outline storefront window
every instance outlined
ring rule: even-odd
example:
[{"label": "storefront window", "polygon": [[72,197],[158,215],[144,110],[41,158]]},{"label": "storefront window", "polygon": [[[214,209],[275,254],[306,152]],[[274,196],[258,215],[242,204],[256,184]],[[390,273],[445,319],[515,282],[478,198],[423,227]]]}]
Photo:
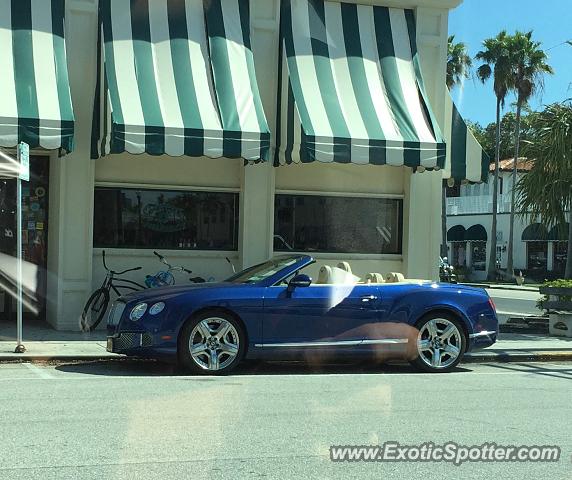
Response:
[{"label": "storefront window", "polygon": [[275,208],[274,247],[276,251],[294,251],[383,254],[402,254],[402,210],[403,204],[402,200],[392,199],[303,195],[281,195],[276,195]]},{"label": "storefront window", "polygon": [[460,190],[460,185],[456,185],[449,187],[448,185],[446,188],[446,197],[449,198],[453,198],[460,197],[461,189]]},{"label": "storefront window", "polygon": [[527,247],[527,264],[529,270],[537,270],[546,271],[547,269],[548,243],[544,241],[526,241]]},{"label": "storefront window", "polygon": [[563,241],[554,242],[553,257],[553,268],[555,272],[560,273],[564,273],[567,259],[567,254],[568,242]]},{"label": "storefront window", "polygon": [[98,188],[95,191],[94,246],[113,248],[145,248],[215,250],[237,250],[238,240],[238,194],[234,193],[114,188]]},{"label": "storefront window", "polygon": [[486,271],[486,242],[472,242],[471,246],[472,260],[471,258],[472,264],[472,268],[476,271]]}]

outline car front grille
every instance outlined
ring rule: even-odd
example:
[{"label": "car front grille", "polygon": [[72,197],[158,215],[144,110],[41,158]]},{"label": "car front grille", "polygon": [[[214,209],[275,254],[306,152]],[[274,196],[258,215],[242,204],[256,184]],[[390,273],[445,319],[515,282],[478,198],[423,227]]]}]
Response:
[{"label": "car front grille", "polygon": [[151,334],[147,332],[143,334],[141,342],[141,346],[146,347],[152,346],[153,344],[153,338]]},{"label": "car front grille", "polygon": [[118,351],[141,347],[149,347],[153,345],[153,336],[147,332],[143,333],[125,332],[113,339],[113,351]]},{"label": "car front grille", "polygon": [[110,326],[114,326],[118,325],[120,321],[126,306],[126,304],[120,301],[113,302],[113,304],[108,315],[107,324]]}]

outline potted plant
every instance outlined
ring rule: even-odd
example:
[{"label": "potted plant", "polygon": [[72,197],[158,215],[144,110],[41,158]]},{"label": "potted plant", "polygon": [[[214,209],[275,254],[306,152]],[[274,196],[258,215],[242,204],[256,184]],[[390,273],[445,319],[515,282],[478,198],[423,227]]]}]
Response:
[{"label": "potted plant", "polygon": [[547,282],[540,288],[540,293],[544,295],[536,304],[542,310],[546,310],[549,315],[549,334],[556,336],[563,336],[572,338],[572,280],[559,280]]}]

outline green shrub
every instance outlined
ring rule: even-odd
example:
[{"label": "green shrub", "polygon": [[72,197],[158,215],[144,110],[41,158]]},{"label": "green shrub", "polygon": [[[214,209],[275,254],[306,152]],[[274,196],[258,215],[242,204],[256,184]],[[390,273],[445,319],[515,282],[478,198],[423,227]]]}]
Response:
[{"label": "green shrub", "polygon": [[[541,286],[546,287],[571,288],[572,288],[572,279],[558,279],[551,281],[546,282]],[[549,299],[549,295],[543,295],[537,302],[537,306],[540,310],[544,310],[544,305]],[[558,297],[558,301],[572,301],[572,296],[562,295],[552,295]]]}]

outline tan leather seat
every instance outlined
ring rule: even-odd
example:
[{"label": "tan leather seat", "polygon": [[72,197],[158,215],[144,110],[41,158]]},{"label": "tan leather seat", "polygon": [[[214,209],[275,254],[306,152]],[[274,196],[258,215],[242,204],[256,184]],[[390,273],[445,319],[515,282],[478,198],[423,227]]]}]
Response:
[{"label": "tan leather seat", "polygon": [[382,274],[378,273],[367,273],[365,277],[365,283],[385,283],[385,280]]},{"label": "tan leather seat", "polygon": [[336,267],[332,267],[325,265],[320,268],[318,275],[318,278],[315,284],[343,285],[349,285],[356,284],[360,278],[347,271],[343,269]]}]

